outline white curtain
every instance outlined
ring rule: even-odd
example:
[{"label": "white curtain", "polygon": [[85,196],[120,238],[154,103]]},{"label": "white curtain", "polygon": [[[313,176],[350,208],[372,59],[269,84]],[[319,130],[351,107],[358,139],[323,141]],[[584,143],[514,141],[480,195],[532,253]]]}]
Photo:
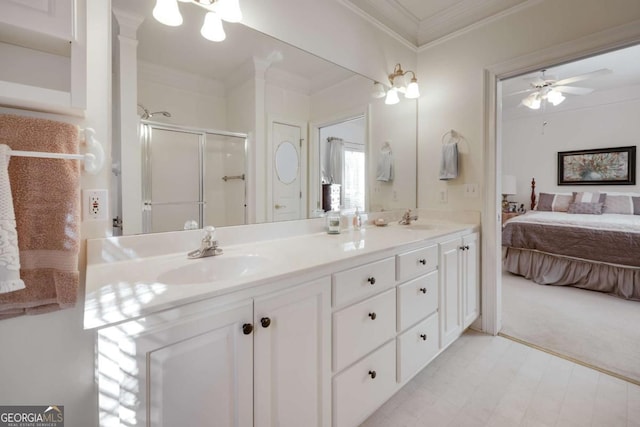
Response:
[{"label": "white curtain", "polygon": [[342,139],[333,137],[329,137],[327,140],[329,144],[329,175],[332,183],[337,184],[343,184],[343,172],[344,150],[344,143]]}]

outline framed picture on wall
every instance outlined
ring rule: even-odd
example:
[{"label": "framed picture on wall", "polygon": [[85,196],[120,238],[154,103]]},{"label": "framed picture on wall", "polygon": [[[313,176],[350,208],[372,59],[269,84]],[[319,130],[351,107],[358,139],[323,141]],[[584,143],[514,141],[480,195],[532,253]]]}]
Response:
[{"label": "framed picture on wall", "polygon": [[558,152],[558,180],[557,185],[636,185],[636,146],[585,150]]}]

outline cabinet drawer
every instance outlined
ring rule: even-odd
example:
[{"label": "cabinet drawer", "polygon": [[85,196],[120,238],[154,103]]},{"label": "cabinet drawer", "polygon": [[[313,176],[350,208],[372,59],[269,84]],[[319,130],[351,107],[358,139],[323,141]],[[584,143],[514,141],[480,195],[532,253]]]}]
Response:
[{"label": "cabinet drawer", "polygon": [[334,307],[338,307],[357,301],[391,287],[395,285],[395,265],[393,257],[340,272],[333,275],[333,303]]},{"label": "cabinet drawer", "polygon": [[436,270],[428,274],[424,275],[405,283],[398,287],[397,309],[398,317],[398,331],[402,331],[412,325],[436,311],[438,308],[438,271]]},{"label": "cabinet drawer", "polygon": [[438,267],[438,249],[436,244],[428,247],[401,254],[396,256],[397,278],[399,281],[405,280],[430,271]]},{"label": "cabinet drawer", "polygon": [[422,368],[437,354],[439,349],[438,322],[438,314],[434,313],[433,315],[399,336],[397,340],[398,362],[398,382],[403,383],[414,375],[418,371]]},{"label": "cabinet drawer", "polygon": [[395,367],[396,361],[395,340],[388,343],[367,357],[334,378],[333,383],[333,427],[352,427],[360,424],[396,391],[398,386],[395,380]]},{"label": "cabinet drawer", "polygon": [[395,335],[396,311],[395,288],[334,313],[333,318],[333,370],[337,372],[391,338]]}]

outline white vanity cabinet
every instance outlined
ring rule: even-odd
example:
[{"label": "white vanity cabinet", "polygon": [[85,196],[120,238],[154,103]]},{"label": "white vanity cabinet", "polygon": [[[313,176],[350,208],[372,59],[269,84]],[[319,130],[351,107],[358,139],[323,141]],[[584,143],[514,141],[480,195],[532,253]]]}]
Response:
[{"label": "white vanity cabinet", "polygon": [[440,305],[441,309],[440,334],[440,347],[444,348],[460,336],[464,329],[472,323],[479,315],[479,282],[478,278],[479,256],[477,245],[478,241],[478,233],[473,233],[460,237],[440,243]]},{"label": "white vanity cabinet", "polygon": [[329,278],[325,278],[271,295],[255,299],[254,314],[255,333],[254,342],[254,427],[327,427],[331,425],[330,396],[330,360],[331,315]]},{"label": "white vanity cabinet", "polygon": [[101,426],[140,425],[159,426],[227,426],[232,427],[267,426],[330,426],[330,286],[328,277],[273,293],[237,302],[219,302],[214,299],[177,308],[100,330],[98,341]]},{"label": "white vanity cabinet", "polygon": [[0,105],[66,114],[83,115],[86,104],[86,0],[1,0],[0,5],[0,55],[3,59],[3,65],[0,69]]}]

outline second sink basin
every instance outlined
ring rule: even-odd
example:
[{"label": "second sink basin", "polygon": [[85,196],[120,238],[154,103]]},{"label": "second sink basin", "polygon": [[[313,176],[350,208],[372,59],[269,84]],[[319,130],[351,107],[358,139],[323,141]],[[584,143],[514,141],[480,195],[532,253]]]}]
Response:
[{"label": "second sink basin", "polygon": [[227,280],[251,275],[257,273],[269,264],[269,260],[264,257],[256,255],[229,255],[223,254],[221,255],[195,260],[186,260],[184,265],[162,273],[158,277],[159,282],[170,285],[191,284],[207,283],[222,280]]}]

